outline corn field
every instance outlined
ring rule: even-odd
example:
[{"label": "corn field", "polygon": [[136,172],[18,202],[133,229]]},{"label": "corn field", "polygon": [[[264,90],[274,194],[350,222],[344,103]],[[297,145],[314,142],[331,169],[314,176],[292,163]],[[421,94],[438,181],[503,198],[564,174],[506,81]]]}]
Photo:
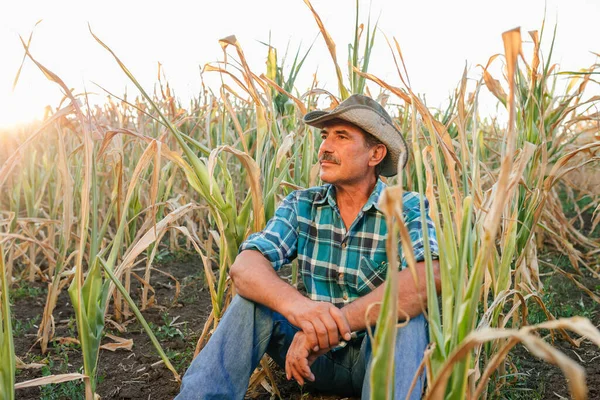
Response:
[{"label": "corn field", "polygon": [[[50,388],[68,384],[74,398],[122,398],[104,386],[99,366],[110,350],[124,359],[136,352],[136,342],[128,338],[133,326],[152,346],[146,371],[165,373],[174,390],[193,356],[206,343],[236,291],[227,274],[245,237],[264,228],[282,198],[294,190],[318,185],[318,133],[302,123],[302,116],[312,110],[333,107],[353,93],[367,94],[384,104],[412,149],[408,165],[397,178],[389,179],[384,207],[390,228],[389,243],[400,240],[410,269],[416,266],[402,216],[402,191],[416,191],[428,200],[438,236],[442,293],[436,296],[431,253],[425,237],[428,293],[426,313],[431,343],[424,357],[428,399],[537,398],[527,391],[520,398],[507,395],[520,373],[513,351],[556,365],[567,379],[564,393],[575,399],[593,398],[599,392],[586,382],[585,359],[575,360],[556,346],[557,341],[576,348],[586,345],[600,355],[600,322],[594,308],[600,301],[599,249],[600,191],[597,169],[600,144],[600,97],[588,96],[586,89],[597,84],[598,63],[575,72],[562,70],[541,52],[541,42],[555,40],[548,26],[526,35],[533,46],[522,46],[525,34],[518,29],[503,33],[504,52],[480,61],[476,79],[468,79],[466,70],[446,109],[430,109],[409,81],[399,41],[381,37],[372,21],[361,22],[357,11],[355,33],[348,48],[347,66],[335,47],[345,39],[331,37],[315,9],[305,0],[332,57],[320,67],[335,69],[338,91],[334,94],[319,87],[297,88],[296,77],[313,72],[301,69],[311,49],[299,49],[290,59],[271,46],[265,47],[266,69],[257,69],[247,63],[241,43],[233,36],[222,39],[223,61],[204,65],[203,74],[219,74],[223,83],[217,91],[206,90],[184,106],[164,78],[159,80],[152,91],[142,86],[110,46],[90,30],[90,34],[142,94],[134,99],[112,94],[103,106],[91,105],[29,51],[29,42],[22,40],[27,63],[33,63],[64,95],[63,101],[50,109],[43,121],[0,133],[0,317],[0,399],[52,398]],[[190,257],[210,306],[198,329],[185,331],[175,318],[159,328],[146,317],[161,306],[157,298],[161,286],[168,286],[174,304],[185,283],[165,264],[182,253]],[[389,356],[397,321],[395,274],[388,274],[386,295],[374,340],[373,399],[391,399],[389,377],[395,366]],[[288,398],[301,389],[282,386],[273,363],[265,358],[251,379],[248,396],[271,395]],[[561,319],[545,281],[559,275],[584,305]],[[386,82],[368,71],[372,47],[388,45],[399,74]],[[15,316],[24,292],[40,299],[40,316],[27,331]],[[484,90],[492,94],[508,117],[506,121],[479,114],[479,96]],[[51,369],[57,353],[67,348],[78,355],[78,362]],[[186,342],[186,350],[163,349],[165,338]],[[293,263],[284,279],[298,286],[298,270]],[[71,337],[57,335],[57,327],[70,324]],[[18,354],[15,349],[18,336],[29,344]],[[58,305],[69,303],[69,315],[57,311]]]}]

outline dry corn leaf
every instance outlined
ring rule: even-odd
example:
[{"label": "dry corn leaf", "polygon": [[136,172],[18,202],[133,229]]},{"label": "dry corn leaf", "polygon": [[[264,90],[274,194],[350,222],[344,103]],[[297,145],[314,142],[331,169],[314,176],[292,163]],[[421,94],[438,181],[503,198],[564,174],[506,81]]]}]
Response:
[{"label": "dry corn leaf", "polygon": [[326,110],[329,111],[338,106],[340,102],[338,98],[330,92],[324,89],[316,88],[314,88],[304,93],[300,98],[303,99],[310,96],[322,94],[327,95],[330,100],[330,105],[329,109]]},{"label": "dry corn leaf", "polygon": [[229,115],[242,144],[244,152],[249,153],[248,147],[246,142],[247,140],[245,136],[242,128],[238,119],[238,117],[229,101],[228,97],[225,92],[225,88],[221,88],[221,98]]},{"label": "dry corn leaf", "polygon": [[87,378],[84,374],[74,373],[70,373],[68,374],[52,375],[44,377],[38,378],[15,384],[15,389],[21,389],[38,386],[50,384],[54,384]]},{"label": "dry corn leaf", "polygon": [[[567,379],[570,392],[574,399],[580,400],[587,399],[587,387],[585,383],[585,370],[574,361],[538,337],[533,332],[540,329],[569,329],[591,340],[600,346],[600,333],[586,318],[574,317],[573,318],[550,321],[533,326],[528,326],[518,330],[485,328],[471,333],[446,361],[437,378],[431,384],[427,399],[443,399],[443,394],[453,365],[465,356],[477,345],[500,339],[510,339],[514,341],[523,343],[536,357],[560,367]],[[498,365],[499,361],[495,360],[493,365]]]},{"label": "dry corn leaf", "polygon": [[133,346],[133,339],[127,339],[116,336],[106,333],[105,336],[113,340],[115,342],[101,345],[100,348],[114,352],[120,349],[131,351]]},{"label": "dry corn leaf", "polygon": [[531,83],[533,88],[537,81],[537,76],[538,76],[537,72],[540,62],[540,46],[539,31],[530,31],[528,32],[534,43],[533,58],[531,66]]},{"label": "dry corn leaf", "polygon": [[411,97],[404,89],[390,85],[381,79],[372,74],[366,73],[355,67],[353,67],[354,72],[360,76],[370,80],[378,84],[398,96],[408,104],[412,104]]},{"label": "dry corn leaf", "polygon": [[263,74],[262,75],[261,73],[260,78],[264,80],[275,89],[280,93],[286,96],[294,102],[302,115],[306,114],[307,112],[306,108],[303,102],[288,92],[271,79],[267,77]]},{"label": "dry corn leaf", "polygon": [[[124,270],[132,265],[136,258],[140,254],[151,244],[156,241],[155,229],[151,229],[146,232],[142,238],[133,245],[130,248],[125,255],[120,265],[114,270],[115,276],[120,277]],[[179,218],[195,208],[193,204],[189,203],[174,210],[165,216],[156,226],[156,230],[159,234]],[[111,284],[110,294],[114,289],[112,282]]]},{"label": "dry corn leaf", "polygon": [[250,69],[247,63],[242,49],[235,35],[231,35],[226,37],[219,40],[219,45],[220,43],[225,55],[226,53],[226,48],[230,45],[234,46],[237,52],[244,71],[243,75],[247,85],[246,90],[250,95],[258,106],[262,104],[255,87],[254,86],[254,82],[252,79],[252,74]]},{"label": "dry corn leaf", "polygon": [[[225,74],[232,78],[238,86],[246,92],[248,93],[250,92],[247,86],[234,75],[230,72],[223,68],[213,66],[209,64],[206,64],[203,69],[203,73],[204,71],[211,72],[218,72],[222,74]],[[236,91],[231,90],[231,92],[241,99],[241,97],[234,92]]]},{"label": "dry corn leaf", "polygon": [[484,82],[486,86],[494,96],[498,98],[502,103],[506,104],[507,96],[499,81],[497,79],[493,78],[491,74],[486,70],[483,71],[483,76]]},{"label": "dry corn leaf", "polygon": [[19,369],[26,369],[24,370],[31,369],[39,369],[45,366],[46,366],[46,364],[36,363],[29,363],[27,364],[22,361],[19,357],[15,357],[16,361],[16,368]]},{"label": "dry corn leaf", "polygon": [[284,137],[283,142],[279,146],[277,150],[276,159],[276,168],[280,167],[282,161],[286,158],[288,153],[294,145],[294,139],[295,135],[294,132],[290,132],[289,134]]},{"label": "dry corn leaf", "polygon": [[53,315],[53,310],[55,309],[60,289],[59,284],[60,276],[54,278],[51,284],[48,285],[48,293],[46,297],[46,302],[44,306],[44,310],[42,320],[38,329],[38,339],[40,339],[42,354],[45,354],[47,350],[47,345],[54,335],[55,331],[55,327]]},{"label": "dry corn leaf", "polygon": [[213,308],[207,319],[205,323],[202,331],[197,343],[194,354],[194,358],[199,354],[209,337],[212,332],[210,328],[214,323],[214,308]]},{"label": "dry corn leaf", "polygon": [[313,15],[321,33],[325,41],[334,64],[338,81],[338,85],[342,101],[349,97],[349,93],[344,85],[341,71],[337,61],[336,46],[332,38],[327,31],[322,21],[309,0],[304,0],[305,3],[309,8]]}]

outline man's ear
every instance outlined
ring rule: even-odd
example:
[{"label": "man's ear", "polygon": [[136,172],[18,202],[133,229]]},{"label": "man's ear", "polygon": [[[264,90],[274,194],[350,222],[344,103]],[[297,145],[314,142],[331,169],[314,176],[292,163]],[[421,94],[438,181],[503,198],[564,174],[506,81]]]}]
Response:
[{"label": "man's ear", "polygon": [[370,149],[371,151],[371,159],[369,160],[369,164],[370,166],[374,166],[382,162],[383,160],[387,154],[387,148],[384,144],[379,144],[374,146]]}]

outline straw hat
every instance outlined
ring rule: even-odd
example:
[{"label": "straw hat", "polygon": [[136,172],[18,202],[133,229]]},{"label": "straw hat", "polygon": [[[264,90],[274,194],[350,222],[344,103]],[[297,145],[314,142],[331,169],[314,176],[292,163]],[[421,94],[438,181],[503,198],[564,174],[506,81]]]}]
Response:
[{"label": "straw hat", "polygon": [[397,175],[399,164],[403,169],[408,159],[408,149],[405,141],[402,135],[395,127],[389,115],[382,106],[372,99],[366,96],[355,94],[346,99],[330,112],[324,111],[313,111],[306,114],[303,119],[306,124],[318,128],[322,128],[329,121],[335,119],[340,119],[351,123],[361,128],[381,141],[387,148],[387,154],[382,162],[380,174],[387,177]]}]

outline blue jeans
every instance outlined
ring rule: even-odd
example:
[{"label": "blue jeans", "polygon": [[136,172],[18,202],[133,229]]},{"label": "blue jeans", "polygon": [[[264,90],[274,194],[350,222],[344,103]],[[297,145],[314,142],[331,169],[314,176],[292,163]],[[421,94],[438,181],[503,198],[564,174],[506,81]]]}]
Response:
[{"label": "blue jeans", "polygon": [[[183,378],[181,391],[175,400],[243,399],[246,392],[251,374],[257,366],[265,353],[269,354],[279,366],[284,367],[287,351],[298,328],[292,325],[281,315],[263,306],[236,295],[211,338],[199,355],[194,359]],[[351,342],[344,348],[330,352],[318,358],[311,367],[316,380],[306,384],[306,388],[344,396],[356,396],[361,393],[363,399],[369,399],[369,371],[371,356],[371,344],[369,338],[365,337]],[[395,352],[396,372],[394,399],[405,399],[415,373],[422,359],[428,340],[426,320],[422,314],[410,320],[407,326],[398,329]],[[422,373],[409,399],[419,399],[424,383],[424,377]]]}]

